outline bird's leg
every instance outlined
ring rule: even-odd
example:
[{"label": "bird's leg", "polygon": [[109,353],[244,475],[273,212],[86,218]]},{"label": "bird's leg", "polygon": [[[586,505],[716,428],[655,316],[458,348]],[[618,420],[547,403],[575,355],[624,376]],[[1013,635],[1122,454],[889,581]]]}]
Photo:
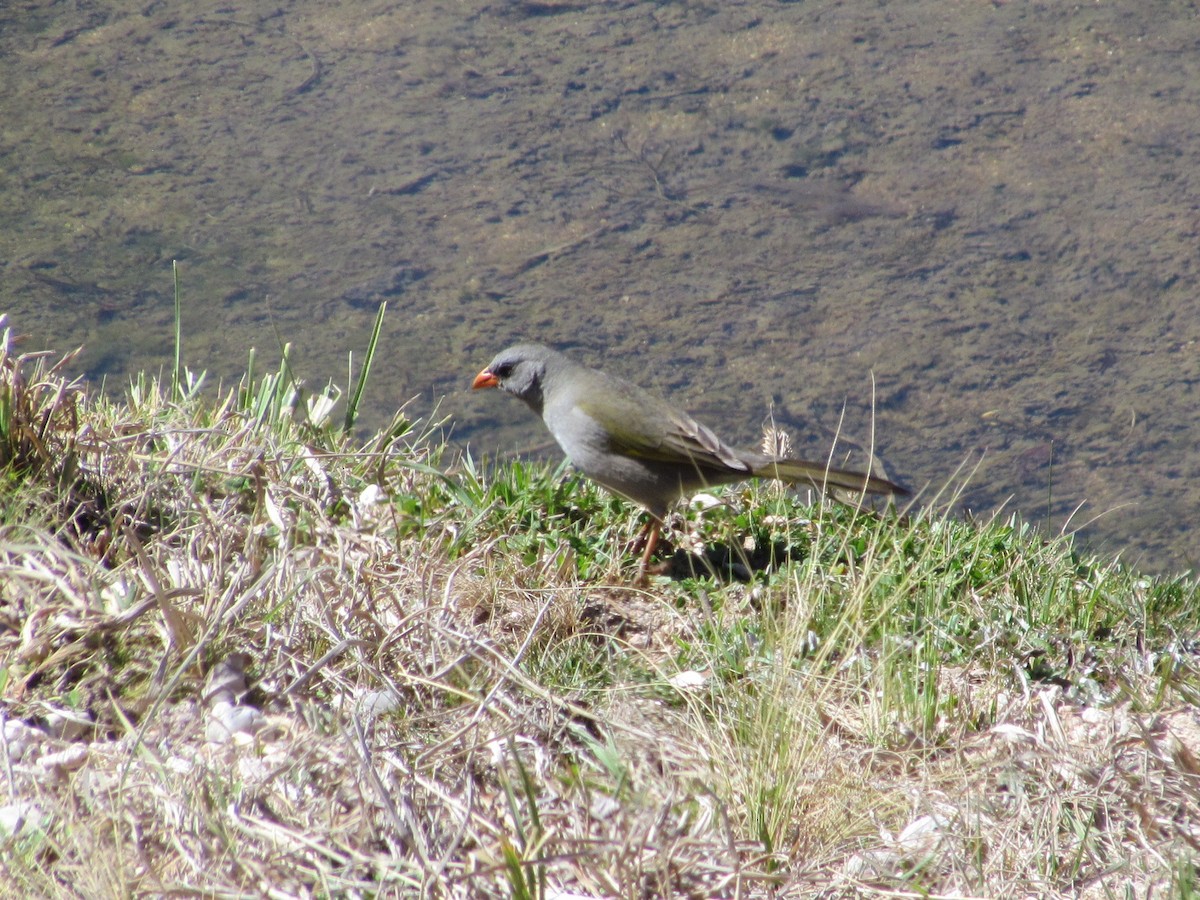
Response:
[{"label": "bird's leg", "polygon": [[647,583],[647,572],[650,559],[658,543],[662,525],[661,520],[652,515],[635,541],[634,548],[645,544],[639,567],[637,578],[635,583],[641,585]]},{"label": "bird's leg", "polygon": [[649,536],[649,532],[653,523],[653,519],[651,516],[640,528],[634,539],[625,548],[626,552],[633,553],[640,553],[645,547]]}]

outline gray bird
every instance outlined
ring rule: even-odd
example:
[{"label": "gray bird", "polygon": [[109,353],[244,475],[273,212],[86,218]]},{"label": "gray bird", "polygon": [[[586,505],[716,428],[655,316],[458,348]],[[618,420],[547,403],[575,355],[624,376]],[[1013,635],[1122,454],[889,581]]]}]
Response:
[{"label": "gray bird", "polygon": [[640,533],[637,546],[644,544],[638,579],[643,581],[669,507],[682,496],[706,487],[760,477],[809,486],[822,491],[834,490],[903,496],[910,492],[887,479],[796,459],[777,459],[761,452],[731,448],[710,429],[676,407],[623,379],[580,364],[552,348],[537,344],[519,344],[501,351],[473,381],[472,388],[499,388],[523,400],[543,421],[571,462],[583,473],[610,490],[646,507],[651,517]]}]

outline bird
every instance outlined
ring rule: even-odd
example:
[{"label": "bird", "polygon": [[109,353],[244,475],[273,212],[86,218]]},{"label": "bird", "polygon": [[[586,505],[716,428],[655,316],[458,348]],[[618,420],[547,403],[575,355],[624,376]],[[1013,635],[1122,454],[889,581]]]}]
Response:
[{"label": "bird", "polygon": [[903,497],[910,493],[905,487],[880,477],[793,458],[777,458],[761,452],[734,448],[676,405],[641,388],[626,379],[583,365],[560,351],[538,343],[520,343],[501,350],[473,380],[472,389],[497,388],[522,400],[542,421],[575,467],[603,487],[644,507],[650,515],[633,546],[643,550],[636,581],[646,582],[650,559],[658,543],[666,516],[677,499],[703,488],[755,478],[773,479],[793,484],[805,484],[825,493],[836,490]]}]

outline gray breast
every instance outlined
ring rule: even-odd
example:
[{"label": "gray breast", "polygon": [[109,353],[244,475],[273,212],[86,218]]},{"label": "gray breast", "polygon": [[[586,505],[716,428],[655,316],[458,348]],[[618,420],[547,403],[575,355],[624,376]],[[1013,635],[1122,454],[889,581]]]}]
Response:
[{"label": "gray breast", "polygon": [[544,421],[559,444],[575,466],[586,475],[607,488],[645,506],[655,515],[662,517],[672,502],[680,496],[681,488],[677,466],[641,460],[612,452],[607,432],[576,406],[548,411]]}]

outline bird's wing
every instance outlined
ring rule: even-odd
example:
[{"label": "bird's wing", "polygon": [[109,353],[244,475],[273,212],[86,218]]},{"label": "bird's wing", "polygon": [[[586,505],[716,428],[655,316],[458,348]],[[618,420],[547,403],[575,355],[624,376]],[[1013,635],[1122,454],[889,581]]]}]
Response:
[{"label": "bird's wing", "polygon": [[732,448],[721,440],[711,429],[630,383],[609,377],[605,390],[586,394],[576,401],[580,410],[601,424],[609,437],[609,449],[613,452],[636,458],[661,462],[720,468],[749,473],[752,467]]},{"label": "bird's wing", "polygon": [[674,413],[662,443],[662,454],[668,458],[677,459],[682,456],[696,464],[721,467],[749,473],[751,468],[736,451],[720,439],[712,430],[685,414]]}]

